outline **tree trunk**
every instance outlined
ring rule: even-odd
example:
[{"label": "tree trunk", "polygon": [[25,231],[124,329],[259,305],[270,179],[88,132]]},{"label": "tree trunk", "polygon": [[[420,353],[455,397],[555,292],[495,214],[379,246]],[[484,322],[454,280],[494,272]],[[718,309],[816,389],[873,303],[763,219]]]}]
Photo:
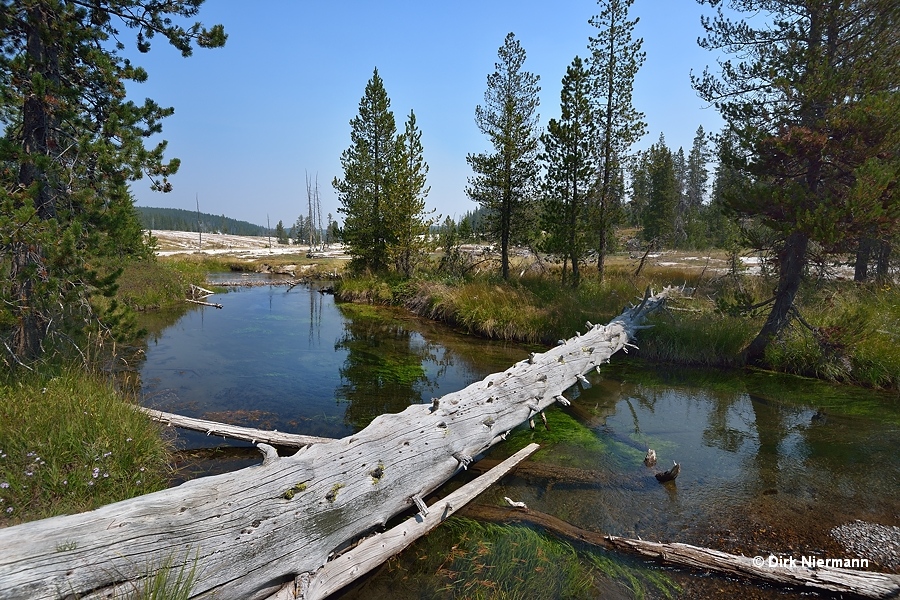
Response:
[{"label": "tree trunk", "polygon": [[644,316],[661,305],[667,293],[648,297],[603,327],[588,325],[589,332],[458,391],[434,400],[431,405],[415,404],[401,413],[378,416],[366,429],[343,439],[310,446],[289,457],[279,457],[272,446],[259,445],[265,456],[262,465],[191,481],[174,488],[109,505],[87,513],[45,519],[0,530],[0,588],[4,600],[58,598],[61,593],[87,598],[104,598],[117,591],[130,590],[168,559],[175,568],[197,566],[197,578],[191,597],[261,599],[276,593],[284,584],[314,572],[358,538],[384,526],[387,521],[432,492],[480,454],[503,439],[511,429],[557,402],[568,404],[562,393],[629,343]]},{"label": "tree trunk", "polygon": [[863,282],[867,280],[868,274],[868,264],[870,259],[873,243],[873,239],[866,237],[859,238],[855,261],[854,282]]},{"label": "tree trunk", "polygon": [[809,239],[805,234],[797,232],[788,235],[783,248],[779,254],[779,278],[775,296],[775,301],[765,323],[757,336],[744,351],[744,361],[751,364],[760,362],[768,345],[784,328],[788,324],[792,307],[801,282],[804,268],[806,264],[806,257]]}]

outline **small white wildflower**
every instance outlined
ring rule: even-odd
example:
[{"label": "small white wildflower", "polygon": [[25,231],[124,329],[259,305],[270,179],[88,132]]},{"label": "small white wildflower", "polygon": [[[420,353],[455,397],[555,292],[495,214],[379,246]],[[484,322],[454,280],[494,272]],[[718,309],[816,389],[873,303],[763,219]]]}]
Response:
[{"label": "small white wildflower", "polygon": [[10,487],[10,485],[8,482],[4,481],[5,482],[0,482],[0,488],[1,488],[5,489]]},{"label": "small white wildflower", "polygon": [[137,480],[136,483],[138,485],[140,485],[141,484],[141,480]]},{"label": "small white wildflower", "polygon": [[67,485],[67,479],[64,479],[62,483],[62,485]]},{"label": "small white wildflower", "polygon": [[8,507],[6,510],[7,513],[12,513],[13,511],[13,507]]},{"label": "small white wildflower", "polygon": [[109,474],[108,473],[104,473],[103,476],[104,478],[108,478],[109,476]]},{"label": "small white wildflower", "polygon": [[140,472],[144,472],[145,470],[145,468],[144,467],[140,467]]},{"label": "small white wildflower", "polygon": [[112,455],[112,452],[105,452],[102,457],[102,458],[106,458]]},{"label": "small white wildflower", "polygon": [[31,457],[35,456],[35,453],[33,452],[28,452],[26,455],[26,457]]},{"label": "small white wildflower", "polygon": [[25,471],[25,475],[29,477],[33,476],[33,472],[31,471]]},{"label": "small white wildflower", "polygon": [[130,442],[134,440],[133,439],[129,437],[127,439],[126,437],[126,442]]},{"label": "small white wildflower", "polygon": [[89,480],[88,482],[88,486],[93,486],[94,484],[93,480]]}]

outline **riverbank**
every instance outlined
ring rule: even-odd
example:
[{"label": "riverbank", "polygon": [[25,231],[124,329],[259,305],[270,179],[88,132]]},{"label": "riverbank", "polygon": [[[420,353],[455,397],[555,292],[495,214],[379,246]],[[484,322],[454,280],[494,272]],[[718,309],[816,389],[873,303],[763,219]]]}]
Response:
[{"label": "riverbank", "polygon": [[168,484],[169,458],[168,445],[163,441],[159,426],[131,408],[129,400],[101,375],[86,371],[81,365],[68,367],[43,365],[42,373],[21,374],[14,380],[8,377],[0,381],[0,395],[4,400],[0,405],[0,527],[62,514],[72,514],[165,488]]},{"label": "riverbank", "polygon": [[[624,306],[638,301],[647,288],[659,289],[672,285],[684,290],[669,302],[667,311],[652,318],[652,328],[642,333],[637,354],[649,361],[721,368],[742,367],[741,352],[763,325],[774,280],[765,275],[709,273],[701,269],[672,266],[649,266],[638,277],[626,264],[610,268],[603,283],[588,275],[577,289],[559,284],[559,274],[552,269],[540,274],[528,274],[505,281],[489,274],[454,278],[428,272],[411,280],[366,276],[346,277],[334,286],[337,297],[344,301],[402,305],[418,315],[445,322],[468,333],[488,338],[550,345],[583,329],[585,321],[604,322],[619,314]],[[894,288],[874,284],[861,286],[848,281],[824,280],[805,284],[799,295],[796,318],[787,332],[768,349],[765,365],[773,370],[837,382],[894,390],[900,388],[900,353],[895,332],[900,331],[900,295]]]}]

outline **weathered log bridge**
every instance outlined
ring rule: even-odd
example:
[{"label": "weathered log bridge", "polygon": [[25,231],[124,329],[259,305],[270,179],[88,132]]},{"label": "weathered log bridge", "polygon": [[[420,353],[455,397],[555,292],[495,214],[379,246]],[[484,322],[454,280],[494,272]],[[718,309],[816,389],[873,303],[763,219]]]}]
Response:
[{"label": "weathered log bridge", "polygon": [[[563,393],[629,343],[645,316],[665,302],[666,291],[626,310],[606,326],[587,325],[588,331],[457,392],[433,400],[431,405],[413,405],[399,414],[379,416],[367,428],[349,437],[303,447],[293,456],[280,457],[257,430],[244,439],[256,440],[265,457],[261,465],[226,474],[190,481],[174,488],[109,505],[90,512],[42,520],[0,530],[0,599],[109,598],[134,591],[166,561],[177,569],[183,564],[196,568],[194,598],[322,598],[366,571],[453,513],[532,450],[532,446],[430,508],[422,500],[522,422],[532,419],[553,403],[569,404]],[[387,532],[359,540],[383,528],[388,520],[414,506],[418,515]],[[246,432],[208,428],[207,432],[238,437]],[[899,591],[900,582],[883,575]]]},{"label": "weathered log bridge", "polygon": [[364,430],[343,439],[305,447],[292,456],[280,458],[273,447],[261,445],[267,455],[261,465],[226,474],[190,481],[177,487],[109,505],[87,513],[51,518],[0,530],[0,598],[55,598],[68,595],[102,599],[132,586],[165,560],[196,561],[198,575],[194,588],[195,597],[265,599],[290,582],[308,578],[359,537],[383,527],[389,519],[415,505],[493,445],[504,439],[507,432],[557,402],[568,403],[562,393],[629,343],[646,314],[663,304],[665,291],[626,310],[606,326],[587,324],[587,332],[452,394],[434,400],[432,404],[412,405],[401,413],[379,416]]}]

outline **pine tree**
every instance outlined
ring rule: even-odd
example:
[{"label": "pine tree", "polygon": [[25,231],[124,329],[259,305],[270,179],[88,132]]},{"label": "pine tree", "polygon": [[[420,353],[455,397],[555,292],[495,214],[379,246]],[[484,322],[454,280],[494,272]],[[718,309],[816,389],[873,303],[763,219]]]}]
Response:
[{"label": "pine tree", "polygon": [[428,245],[427,236],[433,221],[426,210],[425,199],[430,190],[426,185],[428,166],[424,159],[423,148],[421,141],[422,132],[417,127],[415,113],[410,111],[404,133],[398,137],[396,150],[394,154],[396,160],[387,226],[390,237],[389,258],[397,271],[408,277],[412,276],[417,265],[425,255]]},{"label": "pine tree", "polygon": [[687,159],[685,186],[685,191],[688,205],[693,209],[697,209],[702,205],[707,192],[708,172],[707,167],[709,160],[708,142],[702,124],[697,130],[693,140],[692,147]]},{"label": "pine tree", "polygon": [[738,142],[731,167],[743,173],[752,181],[741,196],[732,198],[731,205],[743,215],[757,216],[779,236],[778,261],[779,278],[770,312],[760,332],[744,352],[746,361],[760,362],[769,343],[783,330],[790,320],[806,264],[811,240],[829,249],[843,249],[861,237],[893,233],[900,221],[900,204],[892,200],[900,173],[900,12],[897,0],[826,0],[818,2],[730,0],[729,9],[753,15],[750,22],[724,17],[720,0],[700,0],[720,10],[716,17],[701,20],[707,35],[699,41],[703,48],[737,54],[739,62],[721,61],[719,75],[706,70],[692,81],[701,98],[716,105]]},{"label": "pine tree", "polygon": [[116,272],[102,275],[88,267],[92,256],[111,248],[136,248],[133,205],[127,183],[149,174],[155,188],[166,192],[171,186],[166,178],[178,169],[178,160],[164,161],[165,141],[148,150],[143,140],[161,132],[161,120],[173,112],[148,99],[142,106],[126,99],[125,81],[143,82],[148,73],[120,55],[124,47],[120,27],[136,30],[136,48],[147,53],[155,36],[161,36],[188,57],[195,46],[216,48],[226,41],[221,25],[206,29],[199,23],[186,28],[174,23],[173,19],[195,17],[203,0],[96,0],[89,2],[70,0],[0,1],[0,82],[0,123],[5,131],[0,147],[0,265],[3,304],[0,313],[4,342],[16,362],[37,357],[43,350],[46,336],[55,332],[75,332],[95,317],[89,297],[96,292],[113,293]]},{"label": "pine tree", "polygon": [[643,39],[633,39],[633,30],[639,19],[628,20],[628,11],[634,0],[598,0],[601,10],[600,14],[591,18],[590,24],[598,28],[596,37],[590,37],[589,46],[591,51],[590,68],[594,83],[595,111],[600,120],[600,134],[603,141],[600,150],[600,178],[594,211],[594,222],[597,233],[598,273],[602,281],[608,242],[618,210],[615,200],[617,180],[623,168],[622,162],[633,144],[646,133],[644,115],[632,106],[632,93],[635,76],[645,60],[645,53],[641,52]]},{"label": "pine tree", "polygon": [[509,275],[509,247],[514,240],[527,237],[529,213],[528,209],[536,188],[538,175],[537,157],[538,145],[537,129],[539,98],[539,77],[523,69],[526,53],[513,33],[509,33],[498,52],[499,61],[495,65],[495,72],[488,76],[484,105],[476,106],[476,122],[479,128],[489,139],[494,149],[492,153],[468,154],[467,161],[476,175],[470,177],[466,194],[487,211],[489,232],[492,238],[501,242],[501,275],[506,280]]},{"label": "pine tree", "polygon": [[289,238],[284,226],[283,221],[279,220],[276,225],[275,232],[276,240],[278,244],[284,245],[289,244]]},{"label": "pine tree", "polygon": [[562,81],[561,102],[561,115],[559,120],[551,119],[545,132],[541,137],[543,148],[542,160],[546,165],[542,221],[548,235],[544,248],[563,257],[562,282],[566,282],[566,263],[572,261],[572,286],[577,287],[580,280],[580,264],[588,248],[589,238],[588,214],[592,192],[596,186],[598,134],[590,100],[590,84],[589,73],[580,58],[576,56]]},{"label": "pine tree", "polygon": [[385,270],[388,263],[387,247],[388,243],[385,217],[397,158],[396,125],[389,98],[376,68],[359,103],[359,114],[351,120],[351,146],[342,153],[341,161],[344,172],[344,179],[334,178],[333,183],[341,203],[338,211],[344,215],[343,240],[352,259],[353,268],[377,272]]},{"label": "pine tree", "polygon": [[664,246],[670,242],[675,231],[675,217],[678,201],[678,189],[675,173],[675,165],[673,154],[666,144],[664,137],[661,133],[658,142],[650,147],[647,152],[648,204],[643,214],[643,236],[645,240],[657,247]]}]

